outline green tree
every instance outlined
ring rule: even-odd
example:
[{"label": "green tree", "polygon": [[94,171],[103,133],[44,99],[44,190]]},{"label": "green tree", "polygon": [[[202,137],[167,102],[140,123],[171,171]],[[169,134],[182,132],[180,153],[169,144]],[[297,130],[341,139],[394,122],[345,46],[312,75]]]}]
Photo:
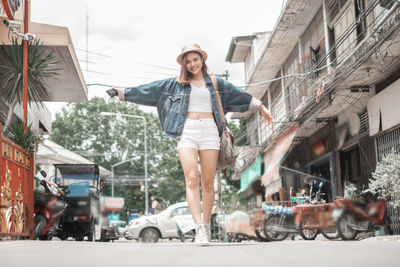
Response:
[{"label": "green tree", "polygon": [[242,146],[246,145],[247,141],[246,124],[246,120],[236,119],[231,119],[229,122],[229,126],[232,132],[235,137],[235,146]]},{"label": "green tree", "polygon": [[[184,176],[177,156],[176,141],[162,137],[162,133],[157,116],[151,113],[146,113],[139,109],[137,105],[118,101],[114,99],[107,101],[101,98],[93,98],[87,103],[72,103],[63,108],[61,112],[57,114],[52,126],[51,140],[70,150],[74,151],[108,169],[114,164],[122,161],[122,154],[127,154],[126,158],[132,160],[122,165],[115,167],[115,184],[114,191],[116,196],[125,198],[126,207],[121,214],[122,219],[126,214],[126,208],[136,208],[144,211],[144,192],[140,191],[139,181],[144,181],[144,131],[143,122],[139,119],[126,117],[106,116],[100,116],[100,112],[114,112],[142,116],[146,117],[147,125],[148,159],[148,171],[151,182],[149,182],[149,196],[153,195],[163,203],[174,203],[185,198]],[[111,195],[110,182],[108,180],[104,195]]]}]

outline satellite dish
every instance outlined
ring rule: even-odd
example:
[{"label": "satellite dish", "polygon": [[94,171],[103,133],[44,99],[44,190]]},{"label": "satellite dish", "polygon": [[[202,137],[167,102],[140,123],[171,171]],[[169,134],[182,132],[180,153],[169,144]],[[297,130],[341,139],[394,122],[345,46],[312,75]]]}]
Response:
[{"label": "satellite dish", "polygon": [[360,119],[357,113],[351,113],[349,117],[348,123],[349,125],[349,131],[351,135],[351,136],[355,136],[359,134],[360,128]]}]

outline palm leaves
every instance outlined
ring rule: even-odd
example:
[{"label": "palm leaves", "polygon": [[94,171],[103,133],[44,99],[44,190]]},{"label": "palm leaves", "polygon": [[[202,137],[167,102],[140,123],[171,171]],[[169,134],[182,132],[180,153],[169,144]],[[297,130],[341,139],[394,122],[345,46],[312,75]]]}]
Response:
[{"label": "palm leaves", "polygon": [[[22,103],[23,93],[23,43],[18,43],[18,40],[13,38],[12,41],[12,45],[3,45],[0,49],[0,59],[1,63],[0,68],[0,94],[10,106],[10,109],[4,131],[8,128],[16,103]],[[58,75],[56,65],[55,57],[53,52],[47,50],[39,40],[36,40],[28,44],[28,99],[29,103],[34,102],[42,105],[42,100],[49,95],[49,91],[43,79],[45,77],[53,77]]]},{"label": "palm leaves", "polygon": [[36,141],[40,141],[40,138],[35,136],[34,135],[32,131],[30,126],[26,127],[27,129],[25,132],[25,128],[22,121],[18,121],[10,125],[10,130],[7,132],[6,137],[16,144],[20,146],[26,150],[27,152],[32,151],[32,150],[35,146],[34,145]]}]

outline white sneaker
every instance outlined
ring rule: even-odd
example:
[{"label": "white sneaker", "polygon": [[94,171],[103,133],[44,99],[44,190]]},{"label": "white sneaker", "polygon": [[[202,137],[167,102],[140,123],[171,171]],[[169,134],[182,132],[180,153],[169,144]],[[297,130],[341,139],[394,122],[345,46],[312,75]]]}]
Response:
[{"label": "white sneaker", "polygon": [[201,246],[208,246],[209,244],[208,238],[206,232],[206,230],[204,224],[196,224],[195,227],[196,232],[195,241],[196,245]]},{"label": "white sneaker", "polygon": [[211,242],[211,233],[210,224],[204,224],[204,226],[206,233],[208,241]]}]

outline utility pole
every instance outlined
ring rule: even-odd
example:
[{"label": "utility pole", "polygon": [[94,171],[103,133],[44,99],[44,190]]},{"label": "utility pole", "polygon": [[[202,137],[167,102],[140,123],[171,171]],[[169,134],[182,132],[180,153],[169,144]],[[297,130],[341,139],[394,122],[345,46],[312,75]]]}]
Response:
[{"label": "utility pole", "polygon": [[[28,40],[24,40],[23,43],[23,124],[24,132],[25,134],[27,130],[28,120],[27,114],[28,102]],[[24,5],[24,34],[28,33],[29,29],[30,17],[29,18],[30,10],[30,2],[29,0],[25,0]]]}]

